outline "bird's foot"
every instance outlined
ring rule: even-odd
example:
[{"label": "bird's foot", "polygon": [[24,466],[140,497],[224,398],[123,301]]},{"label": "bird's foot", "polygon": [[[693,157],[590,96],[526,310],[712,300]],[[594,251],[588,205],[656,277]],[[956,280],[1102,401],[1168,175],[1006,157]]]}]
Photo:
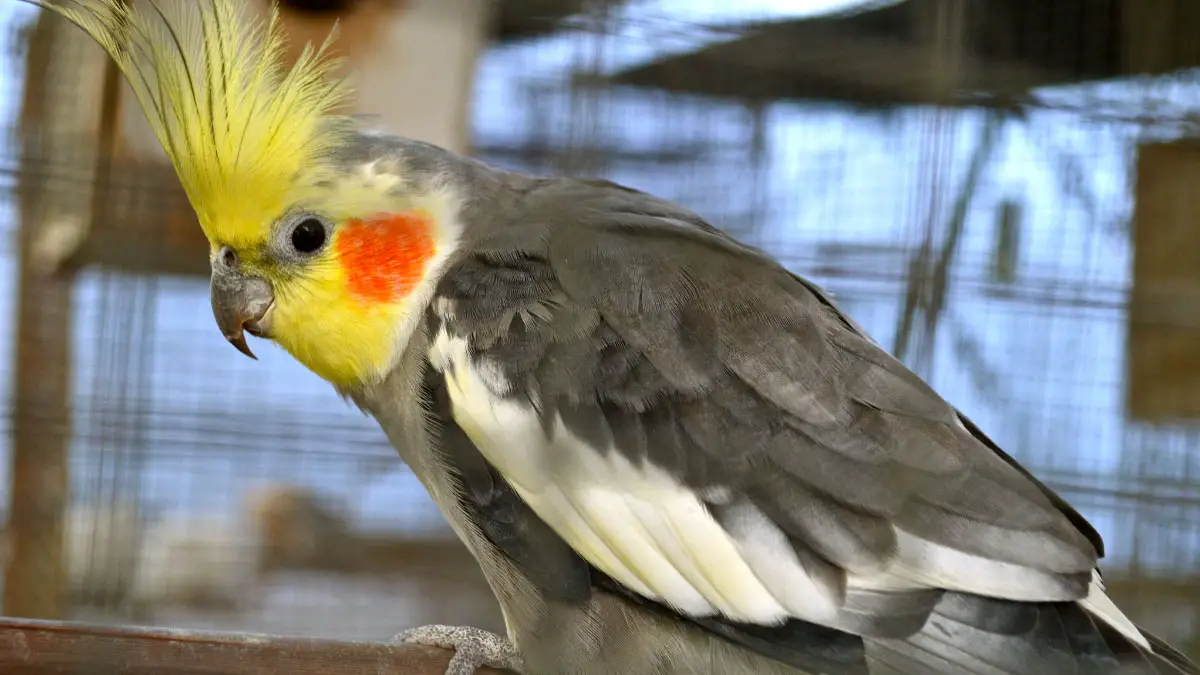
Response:
[{"label": "bird's foot", "polygon": [[472,627],[440,625],[424,625],[401,632],[394,638],[394,642],[415,644],[453,650],[455,653],[448,666],[445,675],[474,675],[477,669],[484,667],[509,670],[519,673],[523,671],[523,663],[519,652],[507,639],[488,631]]}]

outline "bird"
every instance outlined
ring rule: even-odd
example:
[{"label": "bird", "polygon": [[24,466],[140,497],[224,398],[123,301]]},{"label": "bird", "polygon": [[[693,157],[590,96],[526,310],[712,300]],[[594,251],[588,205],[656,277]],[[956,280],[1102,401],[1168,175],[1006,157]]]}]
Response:
[{"label": "bird", "polygon": [[284,65],[277,16],[247,21],[232,0],[194,0],[191,15],[157,0],[139,9],[115,0],[34,1],[77,23],[105,49],[124,73],[176,172],[210,246],[212,311],[225,339],[252,358],[246,335],[271,340],[377,422],[479,564],[504,614],[506,637],[469,627],[417,626],[396,639],[455,650],[446,675],[468,675],[485,664],[532,675],[1035,675],[1200,672],[1193,662],[1129,620],[1106,595],[1098,567],[1104,542],[1085,518],[990,439],[977,425],[869,337],[821,288],[679,204],[602,179],[532,176],[500,169],[414,139],[360,128],[337,110],[350,91],[324,45],[308,45],[294,64]]}]

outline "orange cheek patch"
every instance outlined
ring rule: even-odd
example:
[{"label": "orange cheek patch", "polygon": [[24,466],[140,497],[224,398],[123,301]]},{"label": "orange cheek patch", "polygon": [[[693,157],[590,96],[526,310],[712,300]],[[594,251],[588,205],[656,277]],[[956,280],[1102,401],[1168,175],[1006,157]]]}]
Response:
[{"label": "orange cheek patch", "polygon": [[428,215],[419,213],[379,214],[368,219],[351,219],[345,222],[337,237],[336,248],[346,274],[349,294],[360,300],[370,302],[393,302],[409,294],[421,279],[427,264],[434,256],[435,248],[431,230],[432,224]]}]

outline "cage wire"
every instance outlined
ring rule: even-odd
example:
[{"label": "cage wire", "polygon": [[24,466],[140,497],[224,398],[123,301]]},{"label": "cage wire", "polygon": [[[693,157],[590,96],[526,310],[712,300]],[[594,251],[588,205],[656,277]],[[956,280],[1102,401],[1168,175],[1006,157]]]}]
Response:
[{"label": "cage wire", "polygon": [[[1140,148],[1152,142],[1185,148],[1197,131],[1200,12],[1185,2],[1125,0],[838,1],[632,0],[582,3],[551,20],[548,3],[497,3],[506,22],[535,27],[495,39],[479,59],[473,107],[474,154],[499,166],[541,174],[599,175],[677,201],[823,285],[862,326],[1094,523],[1106,540],[1105,575],[1111,590],[1133,618],[1199,657],[1200,464],[1196,426],[1186,416],[1131,413],[1131,356],[1141,332],[1166,326],[1193,342],[1194,305],[1180,304],[1151,323],[1137,320],[1138,240],[1158,226],[1133,228],[1144,191],[1138,183]],[[72,599],[67,614],[185,626],[370,638],[425,621],[500,625],[491,598],[427,498],[374,425],[279,350],[259,349],[259,363],[236,357],[211,325],[203,277],[159,276],[85,266],[43,289],[0,337],[15,360],[4,368],[11,443],[45,443],[69,412],[69,503],[85,511],[86,545],[72,553],[108,593],[101,602]],[[71,100],[69,83],[40,110],[38,129],[13,140],[5,149],[6,185],[37,183],[41,202],[10,191],[5,226],[15,235],[18,219],[46,221],[81,197],[78,168],[96,159],[49,122],[96,103]],[[152,568],[151,553],[192,532],[208,551],[228,550],[228,559],[205,562],[212,569],[241,569],[252,604],[164,610],[130,601],[121,559]],[[65,413],[36,392],[21,404],[22,374],[39,358],[25,341],[72,365]],[[137,204],[124,226],[153,228],[163,207],[152,190],[128,184],[108,198]],[[17,246],[3,248],[7,282],[3,309],[17,317]],[[58,49],[49,65],[65,83],[87,61],[71,49]],[[126,513],[134,513],[131,552],[109,550]],[[12,36],[26,36],[37,12],[6,10]],[[55,323],[69,325],[69,345],[47,346]],[[316,560],[332,546],[354,560]],[[1175,254],[1195,259],[1186,239],[1175,239]],[[7,82],[3,100],[20,100],[21,86]],[[10,73],[29,52],[14,48]],[[1186,204],[1186,193],[1158,198]],[[1200,362],[1184,349],[1180,363]]]}]

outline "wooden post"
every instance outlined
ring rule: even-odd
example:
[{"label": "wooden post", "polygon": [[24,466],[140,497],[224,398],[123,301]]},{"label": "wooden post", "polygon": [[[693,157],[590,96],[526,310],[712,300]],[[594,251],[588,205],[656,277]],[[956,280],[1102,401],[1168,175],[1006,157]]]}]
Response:
[{"label": "wooden post", "polygon": [[[10,464],[9,521],[6,534],[8,554],[3,603],[7,615],[47,619],[62,618],[65,609],[64,518],[69,498],[70,395],[73,281],[47,267],[44,246],[48,239],[80,240],[90,223],[99,148],[96,142],[102,118],[95,106],[108,85],[108,60],[96,60],[98,49],[89,38],[57,16],[42,15],[29,35],[27,74],[19,126],[23,155],[18,183],[19,223],[18,291]],[[57,254],[71,255],[69,244]]]},{"label": "wooden post", "polygon": [[[71,295],[69,282],[36,274],[30,253],[35,238],[29,223],[40,206],[41,177],[27,173],[20,177],[19,267],[13,403],[11,429],[8,553],[3,602],[5,614],[51,619],[61,617],[63,583],[62,562],[63,514],[67,491],[67,409],[66,394]],[[34,119],[44,111],[43,100],[51,66],[52,42],[59,27],[41,18],[29,36],[27,83],[21,121]]]},{"label": "wooden post", "polygon": [[68,279],[46,277],[32,272],[29,253],[30,229],[22,226],[18,292],[16,360],[10,465],[9,526],[10,559],[5,578],[3,611],[10,615],[50,619],[63,617],[63,517],[68,497],[69,393],[72,282]]}]

